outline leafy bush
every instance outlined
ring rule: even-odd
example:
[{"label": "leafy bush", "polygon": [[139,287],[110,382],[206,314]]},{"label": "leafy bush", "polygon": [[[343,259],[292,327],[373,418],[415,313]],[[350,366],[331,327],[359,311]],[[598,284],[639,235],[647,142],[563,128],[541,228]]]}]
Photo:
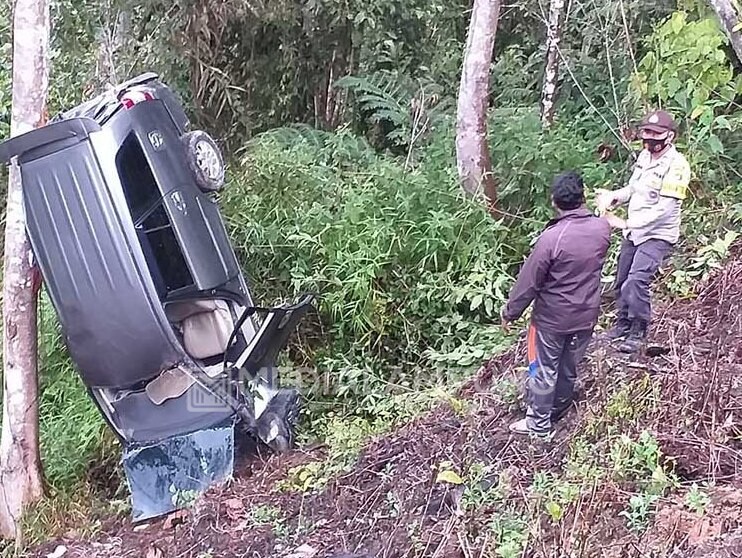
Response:
[{"label": "leafy bush", "polygon": [[40,354],[40,419],[41,455],[47,481],[56,489],[64,489],[79,481],[94,456],[98,455],[107,433],[104,422],[72,364],[64,344],[55,313],[47,297],[43,296],[40,302],[39,336]]},{"label": "leafy bush", "polygon": [[[639,63],[638,85],[642,93],[687,115],[701,114],[704,104],[710,101],[720,101],[733,99],[736,93],[736,83],[732,81],[733,75],[730,61],[723,49],[727,41],[712,15],[693,21],[686,12],[676,12],[659,26],[649,40],[651,48]],[[714,93],[721,92],[723,87],[725,95],[715,97]]]},{"label": "leafy bush", "polygon": [[742,118],[736,108],[735,98],[742,94],[742,75],[734,76],[731,62],[724,50],[727,40],[713,13],[694,19],[688,12],[678,11],[659,25],[648,39],[649,50],[641,60],[634,84],[634,94],[651,100],[659,106],[664,106],[681,118],[686,133],[681,136],[679,144],[688,154],[690,162],[698,177],[716,183],[725,178],[725,166],[736,167],[735,159],[742,155],[738,136],[742,126]]},{"label": "leafy bush", "polygon": [[384,358],[415,363],[423,350],[439,343],[441,332],[434,319],[459,312],[470,320],[492,320],[503,296],[501,275],[507,277],[515,250],[501,241],[507,229],[503,221],[493,221],[481,207],[459,195],[452,168],[432,160],[407,173],[396,160],[376,154],[367,143],[346,132],[332,134],[284,129],[260,136],[249,146],[249,153],[223,200],[233,237],[256,288],[292,295],[304,290],[322,293],[321,310],[328,337],[346,350],[356,349]]},{"label": "leafy bush", "polygon": [[346,403],[362,412],[384,413],[383,402],[390,383],[409,385],[436,372],[455,380],[508,343],[499,328],[499,313],[513,278],[533,240],[551,215],[548,188],[554,174],[570,168],[583,172],[589,189],[614,183],[625,163],[599,164],[594,154],[601,135],[594,123],[580,121],[543,133],[533,110],[494,114],[492,140],[505,215],[494,219],[484,209],[461,194],[454,165],[452,128],[443,120],[416,156],[417,164],[408,171],[403,160],[375,152],[366,141],[343,129],[336,133],[322,132],[299,126],[274,130],[256,137],[244,147],[242,160],[232,169],[232,181],[222,196],[222,204],[235,245],[257,297],[265,302],[274,297],[293,297],[305,290],[320,294],[319,317],[300,336],[303,362],[320,368],[324,390],[330,385],[336,403]]},{"label": "leafy bush", "polygon": [[576,170],[582,173],[588,193],[595,188],[611,188],[620,185],[627,165],[627,160],[604,163],[599,162],[597,155],[598,146],[605,140],[605,133],[601,124],[594,118],[583,118],[561,123],[546,132],[542,130],[537,106],[527,108],[494,110],[490,131],[490,140],[496,175],[500,183],[499,197],[507,206],[529,213],[528,218],[543,222],[550,216],[552,211],[548,204],[548,187],[554,175],[566,170]]}]

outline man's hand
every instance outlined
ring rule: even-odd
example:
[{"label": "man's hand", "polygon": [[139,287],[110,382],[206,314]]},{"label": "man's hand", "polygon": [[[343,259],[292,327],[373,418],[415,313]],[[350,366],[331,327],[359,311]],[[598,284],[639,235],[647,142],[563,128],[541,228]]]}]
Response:
[{"label": "man's hand", "polygon": [[510,324],[511,322],[506,318],[504,309],[503,309],[500,314],[501,320],[501,326],[503,330],[506,334],[510,332]]},{"label": "man's hand", "polygon": [[616,196],[614,192],[609,190],[601,189],[595,189],[596,200],[596,204],[599,211],[600,215],[604,215],[608,210],[612,209],[616,206],[618,201]]}]

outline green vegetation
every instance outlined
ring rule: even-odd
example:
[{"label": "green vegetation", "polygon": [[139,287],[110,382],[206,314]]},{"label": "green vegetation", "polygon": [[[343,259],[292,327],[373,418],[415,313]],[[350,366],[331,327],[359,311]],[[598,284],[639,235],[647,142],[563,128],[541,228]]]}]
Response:
[{"label": "green vegetation", "polygon": [[[501,213],[494,217],[460,192],[454,153],[455,100],[468,16],[468,3],[431,0],[320,2],[149,2],[60,0],[54,6],[51,112],[79,101],[97,86],[97,36],[117,22],[125,28],[113,57],[120,80],[142,70],[157,70],[179,90],[199,125],[223,137],[229,157],[229,184],[220,198],[230,233],[257,299],[267,304],[308,290],[319,294],[318,312],[308,317],[282,363],[307,397],[301,440],[318,438],[329,444],[328,458],[293,470],[281,488],[311,492],[353,464],[368,437],[388,430],[443,399],[465,414],[468,405],[449,394],[489,356],[505,349],[514,341],[498,328],[500,311],[517,268],[549,216],[548,186],[553,174],[565,169],[581,170],[589,188],[620,186],[627,176],[631,153],[617,139],[625,125],[639,115],[644,103],[666,105],[683,120],[680,148],[692,162],[694,177],[685,213],[686,235],[664,284],[666,296],[693,297],[693,284],[721,264],[742,225],[742,75],[710,10],[698,2],[625,2],[629,17],[624,23],[618,2],[577,2],[565,25],[562,45],[564,58],[556,123],[546,132],[541,127],[538,103],[543,65],[541,8],[534,1],[512,6],[501,17],[493,63],[489,139]],[[604,410],[570,441],[563,477],[541,472],[533,480],[527,501],[537,515],[559,524],[585,491],[604,479],[629,483],[633,490],[622,513],[630,529],[645,528],[659,499],[678,483],[653,437],[635,428],[653,396],[647,377],[615,389]],[[89,464],[103,461],[115,470],[117,446],[74,372],[48,300],[40,302],[42,459],[60,511],[72,493],[96,494]],[[533,528],[521,509],[502,507],[486,527],[490,556],[520,557]],[[465,485],[462,507],[469,511],[503,500],[508,486],[504,475],[493,485],[487,465],[477,462],[458,479]],[[10,113],[9,15],[6,2],[0,8],[0,137],[8,136]],[[517,385],[504,379],[492,389],[501,406],[517,403]],[[706,492],[696,486],[687,494],[686,507],[702,515],[709,502]],[[254,523],[282,526],[279,510],[253,509]],[[39,508],[29,520],[42,530],[56,527],[46,508]],[[610,144],[613,156],[602,162],[597,155],[601,144]],[[609,283],[616,253],[604,272]]]}]

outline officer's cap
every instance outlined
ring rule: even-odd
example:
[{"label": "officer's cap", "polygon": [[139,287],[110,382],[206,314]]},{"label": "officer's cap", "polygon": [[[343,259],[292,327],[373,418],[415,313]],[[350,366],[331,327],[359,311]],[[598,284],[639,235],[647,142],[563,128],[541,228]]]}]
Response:
[{"label": "officer's cap", "polygon": [[677,126],[672,116],[668,112],[661,110],[657,110],[646,115],[642,120],[639,126],[639,130],[648,130],[656,133],[673,132],[677,131]]}]

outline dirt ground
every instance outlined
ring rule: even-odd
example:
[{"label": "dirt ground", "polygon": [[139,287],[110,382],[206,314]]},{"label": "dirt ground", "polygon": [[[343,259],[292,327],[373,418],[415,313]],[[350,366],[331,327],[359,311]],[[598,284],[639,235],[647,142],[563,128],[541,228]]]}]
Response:
[{"label": "dirt ground", "polygon": [[[135,528],[127,519],[112,519],[93,540],[78,540],[73,533],[32,550],[27,556],[46,556],[63,544],[68,558],[263,557],[504,557],[658,557],[689,558],[742,556],[742,344],[742,251],[738,250],[728,264],[699,288],[696,298],[662,306],[652,330],[653,349],[631,362],[597,339],[581,372],[580,394],[575,410],[557,424],[555,440],[545,444],[511,436],[506,426],[519,416],[518,403],[505,398],[502,387],[517,379],[525,357],[522,343],[487,363],[454,401],[444,403],[400,429],[369,441],[352,470],[333,478],[323,487],[304,491],[282,485],[296,476],[297,468],[316,471],[323,467],[324,449],[299,450],[283,456],[255,457],[241,466],[232,482],[207,494],[192,510]],[[656,438],[667,470],[676,474],[679,485],[660,498],[645,530],[631,531],[623,515],[639,481],[606,477],[587,483],[588,472],[573,474],[573,463],[599,463],[610,458],[617,429],[629,436],[646,429]],[[553,478],[581,478],[580,495],[546,514],[531,488],[547,473]],[[710,496],[704,512],[692,511],[684,503],[694,481]],[[507,526],[514,517],[528,518],[526,543],[510,545],[508,537],[525,530]],[[462,482],[438,482],[439,471],[457,471]]]}]

